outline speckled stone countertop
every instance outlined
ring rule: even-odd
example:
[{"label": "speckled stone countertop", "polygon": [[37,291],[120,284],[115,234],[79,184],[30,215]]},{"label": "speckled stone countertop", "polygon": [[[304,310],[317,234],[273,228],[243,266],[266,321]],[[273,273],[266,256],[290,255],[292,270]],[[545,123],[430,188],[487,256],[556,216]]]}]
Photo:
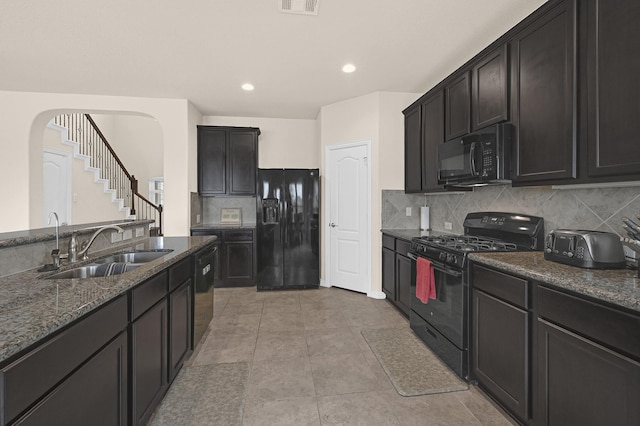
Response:
[{"label": "speckled stone countertop", "polygon": [[509,253],[473,253],[468,255],[470,260],[527,278],[537,280],[559,288],[567,290],[629,309],[640,313],[640,280],[637,276],[637,271],[626,269],[613,269],[607,270],[587,269],[575,267],[545,260],[542,252],[514,252]]},{"label": "speckled stone countertop", "polygon": [[[44,228],[28,230],[0,233],[0,248],[11,247],[51,240],[55,239],[55,226]],[[59,227],[59,238],[62,239],[71,236],[74,231],[82,231],[82,233],[90,233],[99,228],[106,225],[117,225],[123,227],[141,226],[155,222],[152,220],[127,220],[123,221],[112,221],[95,223],[78,225],[65,225]]]},{"label": "speckled stone countertop", "polygon": [[431,236],[436,235],[442,235],[442,232],[434,231],[424,231],[417,229],[381,229],[382,233],[393,237],[411,241],[412,238],[419,237]]},{"label": "speckled stone countertop", "polygon": [[190,230],[216,230],[239,229],[255,229],[257,224],[253,223],[253,224],[232,225],[210,224],[203,224],[191,226]]},{"label": "speckled stone countertop", "polygon": [[[157,273],[216,240],[216,236],[203,236],[199,237],[153,237],[137,242],[134,246],[127,248],[120,247],[115,252],[133,250],[172,250],[160,258],[139,267],[122,275],[81,279],[43,279],[58,272],[38,273],[36,269],[0,278],[0,363],[59,329],[118,296]],[[62,267],[60,271],[92,262],[90,260]],[[107,255],[106,251],[91,257],[95,259]]]}]

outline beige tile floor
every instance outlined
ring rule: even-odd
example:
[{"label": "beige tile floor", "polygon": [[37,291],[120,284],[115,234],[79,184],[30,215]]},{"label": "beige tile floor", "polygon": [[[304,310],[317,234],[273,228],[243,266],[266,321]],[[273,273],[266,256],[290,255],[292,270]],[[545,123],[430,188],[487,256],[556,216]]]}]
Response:
[{"label": "beige tile floor", "polygon": [[513,425],[475,386],[468,391],[403,398],[397,393],[360,332],[364,328],[408,326],[407,320],[387,301],[370,299],[364,295],[336,288],[298,291],[256,292],[255,288],[215,289],[214,318],[205,339],[189,361],[195,365],[247,361],[252,366],[243,416],[243,426],[270,425]]}]

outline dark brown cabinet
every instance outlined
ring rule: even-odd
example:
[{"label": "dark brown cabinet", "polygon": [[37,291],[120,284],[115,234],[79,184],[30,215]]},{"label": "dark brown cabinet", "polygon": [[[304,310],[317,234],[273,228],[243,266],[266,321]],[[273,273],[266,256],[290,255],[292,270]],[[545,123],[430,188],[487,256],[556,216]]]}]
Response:
[{"label": "dark brown cabinet", "polygon": [[534,376],[537,380],[537,424],[552,425],[586,424],[599,425],[640,425],[640,334],[640,316],[626,313],[597,303],[572,296],[540,285],[537,294],[538,310],[536,343],[538,364]]},{"label": "dark brown cabinet", "polygon": [[388,300],[396,306],[405,316],[409,317],[411,298],[411,283],[415,281],[415,277],[413,261],[407,256],[410,249],[410,242],[406,240],[383,234],[382,263],[382,289]]},{"label": "dark brown cabinet", "polygon": [[514,184],[572,179],[576,177],[576,75],[576,36],[575,25],[576,13],[573,1],[568,0],[558,4],[517,33],[511,42],[512,102],[512,121],[515,127],[513,154],[515,169],[512,178]]},{"label": "dark brown cabinet", "polygon": [[258,137],[261,131],[256,128],[224,127],[218,126],[198,126],[198,190],[200,195],[239,195],[246,196],[255,195],[256,191],[255,185],[258,162]]},{"label": "dark brown cabinet", "polygon": [[169,381],[172,382],[190,353],[193,346],[192,341],[194,293],[193,272],[192,266],[193,264],[193,258],[188,258],[173,266],[170,270],[169,319]]},{"label": "dark brown cabinet", "polygon": [[422,145],[421,124],[421,113],[420,106],[418,105],[408,110],[404,111],[405,119],[404,129],[405,161],[405,192],[409,193],[422,192],[422,153],[423,149]]},{"label": "dark brown cabinet", "polygon": [[168,377],[168,364],[167,360],[168,352],[168,306],[167,302],[168,284],[168,275],[165,271],[144,282],[132,290],[131,297],[131,318],[132,322],[130,331],[131,343],[131,381],[132,397],[131,412],[132,416],[131,423],[135,425],[147,423],[154,410],[164,395],[169,386]]},{"label": "dark brown cabinet", "polygon": [[471,99],[470,76],[469,72],[465,71],[446,85],[444,90],[445,96],[445,136],[447,140],[466,135],[470,132],[471,112]]},{"label": "dark brown cabinet", "polygon": [[638,76],[640,72],[640,34],[640,2],[633,0],[622,0],[614,2],[599,0],[588,0],[581,2],[586,6],[588,14],[587,21],[587,94],[586,99],[588,115],[586,120],[588,124],[588,177],[640,177],[640,145],[636,142],[640,129],[638,118],[640,114],[640,103],[638,99],[640,92],[640,80]]},{"label": "dark brown cabinet", "polygon": [[531,314],[529,310],[529,283],[525,280],[476,265],[474,265],[471,272],[473,285],[472,298],[472,374],[483,388],[493,395],[514,414],[523,421],[530,419],[530,389],[529,372],[530,368],[529,355],[530,345],[529,326]]},{"label": "dark brown cabinet", "polygon": [[255,228],[247,229],[226,229],[212,228],[210,229],[191,229],[191,235],[215,235],[219,238],[217,242],[218,248],[215,254],[214,267],[215,278],[214,283],[215,287],[228,287],[253,286],[256,282],[257,259],[256,255],[255,232]]},{"label": "dark brown cabinet", "polygon": [[409,109],[404,111],[405,117],[405,192],[409,193],[418,192],[437,192],[443,190],[443,186],[437,184],[437,146],[444,142],[444,96],[442,91],[437,91]]},{"label": "dark brown cabinet", "polygon": [[472,131],[478,130],[493,124],[509,120],[509,106],[508,89],[509,85],[508,62],[508,45],[504,45],[481,58],[472,68]]}]

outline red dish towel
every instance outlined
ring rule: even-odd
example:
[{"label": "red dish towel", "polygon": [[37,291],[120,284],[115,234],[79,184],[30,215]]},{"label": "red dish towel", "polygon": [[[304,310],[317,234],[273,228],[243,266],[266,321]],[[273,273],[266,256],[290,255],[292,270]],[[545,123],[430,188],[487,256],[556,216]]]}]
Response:
[{"label": "red dish towel", "polygon": [[423,304],[427,304],[429,299],[436,299],[435,278],[433,269],[429,260],[422,258],[418,258],[416,265],[416,296]]}]

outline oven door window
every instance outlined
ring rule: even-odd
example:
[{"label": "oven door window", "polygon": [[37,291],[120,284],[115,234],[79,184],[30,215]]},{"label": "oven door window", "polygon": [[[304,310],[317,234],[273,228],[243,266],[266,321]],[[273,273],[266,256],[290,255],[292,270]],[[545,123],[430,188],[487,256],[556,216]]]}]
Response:
[{"label": "oven door window", "polygon": [[411,308],[426,321],[430,324],[457,346],[462,349],[464,348],[463,335],[464,311],[465,300],[464,295],[463,272],[458,270],[457,271],[445,272],[438,268],[434,268],[436,294],[437,298],[424,305],[415,295],[415,281],[412,286],[412,295]]}]

